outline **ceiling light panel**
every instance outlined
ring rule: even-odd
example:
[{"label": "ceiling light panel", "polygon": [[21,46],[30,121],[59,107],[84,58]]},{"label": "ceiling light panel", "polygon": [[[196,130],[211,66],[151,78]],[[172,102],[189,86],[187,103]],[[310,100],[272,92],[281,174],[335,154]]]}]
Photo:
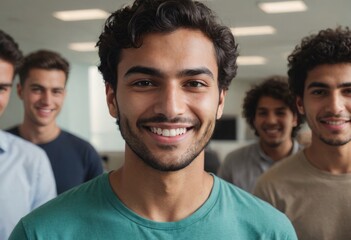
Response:
[{"label": "ceiling light panel", "polygon": [[245,65],[263,65],[267,63],[267,59],[261,56],[239,56],[237,60],[237,64],[242,66]]},{"label": "ceiling light panel", "polygon": [[96,43],[94,42],[82,42],[78,43],[72,43],[68,45],[69,49],[76,51],[82,52],[95,51],[96,51],[96,46],[95,48]]},{"label": "ceiling light panel", "polygon": [[238,36],[246,36],[261,35],[274,34],[276,31],[276,29],[271,26],[254,26],[250,27],[243,27],[231,28],[231,30],[235,37]]},{"label": "ceiling light panel", "polygon": [[279,13],[298,12],[305,11],[308,9],[307,8],[306,4],[302,1],[280,1],[278,2],[264,2],[258,3],[259,8],[266,13],[272,14]]},{"label": "ceiling light panel", "polygon": [[54,17],[59,19],[63,21],[76,21],[87,20],[102,19],[106,19],[109,15],[110,14],[100,9],[82,9],[82,10],[62,11],[54,12],[53,15]]}]

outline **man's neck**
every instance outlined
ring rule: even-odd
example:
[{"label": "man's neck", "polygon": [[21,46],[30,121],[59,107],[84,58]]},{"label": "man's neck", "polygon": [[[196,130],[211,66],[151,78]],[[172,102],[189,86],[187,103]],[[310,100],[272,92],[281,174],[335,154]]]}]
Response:
[{"label": "man's neck", "polygon": [[122,202],[129,208],[139,215],[151,220],[162,222],[178,221],[187,217],[197,210],[208,198],[211,192],[213,185],[213,177],[203,170],[203,153],[188,166],[184,169],[173,172],[163,172],[153,169],[140,160],[130,154],[126,154],[126,160],[124,166],[120,169],[110,174],[110,180],[113,190]]},{"label": "man's neck", "polygon": [[321,170],[329,172],[333,174],[340,174],[351,173],[351,142],[346,144],[342,146],[331,146],[321,142],[315,143],[318,141],[312,141],[312,143],[309,147],[305,149],[305,154],[307,159],[312,165]]},{"label": "man's neck", "polygon": [[59,135],[61,130],[57,125],[56,123],[51,124],[46,126],[38,126],[34,124],[29,123],[25,121],[23,123],[19,125],[19,133],[21,137],[35,144],[42,144],[47,143],[53,140]]},{"label": "man's neck", "polygon": [[264,153],[268,156],[274,161],[278,161],[284,158],[289,156],[291,154],[293,147],[293,140],[290,139],[290,141],[287,141],[277,146],[269,146],[268,144],[264,144],[261,142],[260,141],[260,145]]}]

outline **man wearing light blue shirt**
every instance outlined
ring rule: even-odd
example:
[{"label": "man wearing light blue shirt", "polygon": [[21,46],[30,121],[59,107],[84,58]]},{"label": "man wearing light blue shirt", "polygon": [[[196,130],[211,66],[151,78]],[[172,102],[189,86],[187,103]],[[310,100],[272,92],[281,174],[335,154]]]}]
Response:
[{"label": "man wearing light blue shirt", "polygon": [[[21,218],[32,210],[56,196],[56,190],[54,178],[50,164],[45,152],[38,147],[13,135],[0,130],[0,239],[8,239],[9,235],[16,224]],[[15,73],[22,56],[18,46],[9,35],[0,30],[0,117],[6,107],[9,99]]]}]

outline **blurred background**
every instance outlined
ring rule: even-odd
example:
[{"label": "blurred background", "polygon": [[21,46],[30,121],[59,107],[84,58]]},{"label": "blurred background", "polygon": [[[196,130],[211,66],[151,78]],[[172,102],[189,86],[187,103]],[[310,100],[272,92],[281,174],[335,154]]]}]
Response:
[{"label": "blurred background", "polygon": [[[119,153],[124,151],[124,142],[120,135],[113,118],[109,116],[106,105],[103,80],[97,70],[98,59],[97,52],[94,46],[102,29],[105,20],[110,13],[133,1],[115,0],[62,0],[58,1],[36,0],[27,1],[17,0],[6,1],[1,0],[0,7],[0,28],[11,35],[19,44],[24,54],[40,49],[48,49],[56,51],[63,55],[72,65],[67,87],[68,92],[63,109],[59,117],[58,122],[61,127],[78,135],[89,141],[102,153]],[[223,23],[231,27],[238,43],[240,52],[238,75],[232,82],[226,102],[222,124],[226,129],[232,125],[233,136],[225,137],[217,136],[211,143],[211,147],[218,151],[222,159],[231,150],[253,140],[253,134],[247,127],[241,116],[241,106],[243,97],[251,85],[269,76],[279,74],[285,75],[287,67],[286,58],[303,37],[317,32],[322,28],[342,26],[348,26],[351,22],[351,0],[264,1],[252,0],[208,0],[204,2],[215,11]],[[14,88],[8,108],[0,120],[0,128],[4,129],[22,121],[23,115],[22,107]],[[69,16],[64,11],[78,11],[80,15]],[[270,9],[268,3],[275,3]],[[81,10],[90,10],[87,12],[79,12]],[[90,13],[96,14],[90,17]]]}]

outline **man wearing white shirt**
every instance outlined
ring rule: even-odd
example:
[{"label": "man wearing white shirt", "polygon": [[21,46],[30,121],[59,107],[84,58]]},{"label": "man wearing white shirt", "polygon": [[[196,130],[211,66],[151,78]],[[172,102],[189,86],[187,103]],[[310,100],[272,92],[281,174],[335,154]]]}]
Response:
[{"label": "man wearing white shirt", "polygon": [[[25,215],[37,207],[56,196],[56,190],[55,183],[51,167],[48,159],[44,151],[32,144],[4,131],[0,130],[0,227],[0,239],[8,239],[9,235],[17,222]],[[18,66],[22,58],[22,54],[14,40],[7,34],[0,30],[0,116],[4,111],[8,103],[15,74]]]}]

